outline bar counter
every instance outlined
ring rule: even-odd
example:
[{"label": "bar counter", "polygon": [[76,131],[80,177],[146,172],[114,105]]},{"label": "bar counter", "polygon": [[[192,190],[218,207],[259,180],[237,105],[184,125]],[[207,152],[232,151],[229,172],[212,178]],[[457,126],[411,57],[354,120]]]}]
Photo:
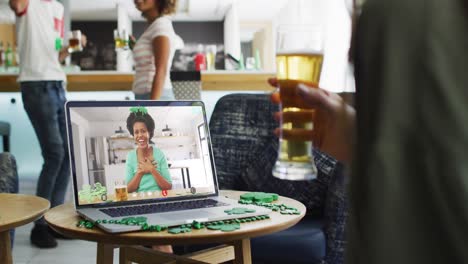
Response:
[{"label": "bar counter", "polygon": [[[275,76],[275,72],[251,71],[205,71],[201,72],[202,91],[271,91],[272,89],[266,82],[267,78]],[[82,72],[70,73],[67,74],[67,90],[76,92],[83,91],[130,91],[133,81],[134,73],[130,72],[100,71],[80,71]],[[17,74],[0,73],[0,92],[19,92],[19,85],[16,80]]]}]

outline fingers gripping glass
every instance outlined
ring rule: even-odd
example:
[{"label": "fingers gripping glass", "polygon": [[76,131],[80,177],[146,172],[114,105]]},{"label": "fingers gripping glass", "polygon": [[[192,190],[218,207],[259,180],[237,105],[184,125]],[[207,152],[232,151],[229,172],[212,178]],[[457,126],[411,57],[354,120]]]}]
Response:
[{"label": "fingers gripping glass", "polygon": [[[317,119],[317,114],[312,109],[301,109],[296,104],[296,88],[299,83],[305,84],[311,87],[317,87],[319,83],[323,59],[323,34],[320,26],[308,25],[283,25],[278,28],[277,39],[277,53],[276,57],[277,69],[277,76],[281,100],[280,109],[283,113],[280,122],[281,132],[279,142],[279,155],[272,172],[275,177],[288,180],[310,180],[316,178],[317,172],[312,153],[312,142],[300,137],[293,137],[291,132],[304,131],[312,133],[312,130],[319,130],[320,124],[313,121]],[[307,116],[311,118],[301,118]]]},{"label": "fingers gripping glass", "polygon": [[121,30],[115,29],[114,32],[115,49],[118,50],[127,50],[131,47],[129,45],[130,41],[129,34],[125,31],[127,30]]}]

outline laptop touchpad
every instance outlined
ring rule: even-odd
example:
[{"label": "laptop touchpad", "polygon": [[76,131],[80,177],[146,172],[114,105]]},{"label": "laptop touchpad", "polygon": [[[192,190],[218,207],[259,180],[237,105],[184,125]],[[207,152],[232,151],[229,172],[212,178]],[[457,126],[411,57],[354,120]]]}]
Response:
[{"label": "laptop touchpad", "polygon": [[189,211],[191,212],[186,211],[182,211],[180,212],[172,212],[169,214],[165,214],[162,218],[173,221],[178,220],[193,219],[208,218],[217,215],[206,211]]}]

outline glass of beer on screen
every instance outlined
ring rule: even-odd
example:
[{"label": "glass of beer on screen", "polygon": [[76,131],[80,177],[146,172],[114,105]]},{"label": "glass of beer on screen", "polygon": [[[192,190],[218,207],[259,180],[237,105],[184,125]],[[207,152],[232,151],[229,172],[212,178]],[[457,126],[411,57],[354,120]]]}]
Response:
[{"label": "glass of beer on screen", "polygon": [[125,180],[116,180],[115,183],[115,200],[118,201],[127,201],[128,199],[128,193],[127,186],[125,182]]},{"label": "glass of beer on screen", "polygon": [[318,87],[322,67],[323,57],[323,34],[321,26],[311,25],[279,25],[277,35],[277,53],[276,57],[277,71],[277,76],[281,102],[280,106],[283,114],[280,120],[280,126],[282,130],[279,140],[279,151],[278,158],[272,172],[275,177],[287,180],[308,180],[315,179],[317,175],[317,169],[313,157],[312,151],[313,141],[298,140],[297,138],[288,138],[284,130],[309,130],[311,134],[313,130],[318,131],[320,126],[318,122],[313,121],[318,119],[314,110],[308,109],[302,109],[297,106],[294,99],[296,95],[296,88],[299,83],[305,84],[311,87]]},{"label": "glass of beer on screen", "polygon": [[69,41],[68,52],[70,53],[79,52],[83,50],[81,43],[81,38],[82,38],[80,30],[75,30],[70,32],[69,33]]}]

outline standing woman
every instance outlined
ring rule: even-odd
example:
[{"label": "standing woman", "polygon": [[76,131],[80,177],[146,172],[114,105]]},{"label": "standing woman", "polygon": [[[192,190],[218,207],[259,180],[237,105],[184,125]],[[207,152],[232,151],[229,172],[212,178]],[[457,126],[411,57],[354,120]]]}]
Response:
[{"label": "standing woman", "polygon": [[133,85],[133,91],[137,100],[173,100],[175,99],[170,80],[170,71],[174,54],[178,40],[173,28],[172,22],[168,15],[175,13],[177,0],[134,0],[134,4],[148,23],[148,26],[136,43],[133,51],[135,63],[135,77]]}]

